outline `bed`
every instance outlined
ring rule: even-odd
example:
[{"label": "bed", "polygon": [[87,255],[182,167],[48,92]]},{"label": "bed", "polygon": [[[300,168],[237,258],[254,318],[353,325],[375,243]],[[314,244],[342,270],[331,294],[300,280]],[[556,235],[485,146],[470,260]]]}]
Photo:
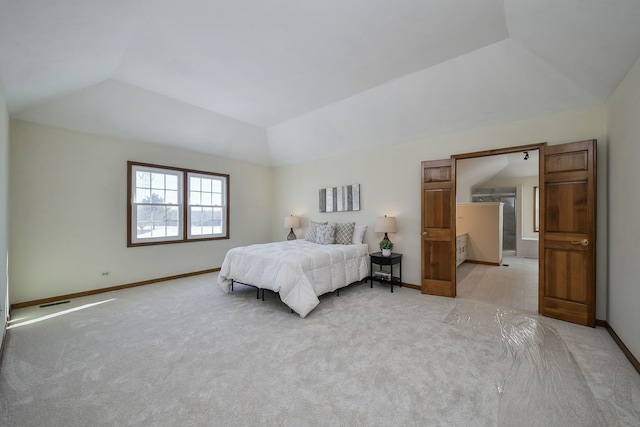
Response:
[{"label": "bed", "polygon": [[234,281],[261,289],[267,289],[278,293],[283,302],[303,318],[319,304],[319,296],[337,290],[350,284],[365,279],[369,273],[369,253],[367,244],[320,244],[305,240],[288,241],[253,245],[231,249],[225,256],[217,281],[225,292],[231,292]]}]

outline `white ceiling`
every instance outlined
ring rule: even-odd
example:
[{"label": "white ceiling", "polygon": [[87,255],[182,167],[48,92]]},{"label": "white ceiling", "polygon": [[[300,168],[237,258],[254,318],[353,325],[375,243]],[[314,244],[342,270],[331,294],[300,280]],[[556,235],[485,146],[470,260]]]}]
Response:
[{"label": "white ceiling", "polygon": [[640,56],[640,0],[334,0],[312,1],[288,0],[0,0],[0,74],[11,117],[77,130],[165,144],[266,165],[280,165],[513,120],[603,104]]}]

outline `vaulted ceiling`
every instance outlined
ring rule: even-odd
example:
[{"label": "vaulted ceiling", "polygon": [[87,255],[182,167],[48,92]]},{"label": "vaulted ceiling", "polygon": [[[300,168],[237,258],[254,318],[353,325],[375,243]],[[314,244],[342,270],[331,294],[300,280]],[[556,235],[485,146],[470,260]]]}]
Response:
[{"label": "vaulted ceiling", "polygon": [[280,165],[503,122],[604,104],[640,56],[640,0],[327,0],[319,1],[279,0],[0,0],[0,74],[11,117],[75,130],[165,144],[265,165]]}]

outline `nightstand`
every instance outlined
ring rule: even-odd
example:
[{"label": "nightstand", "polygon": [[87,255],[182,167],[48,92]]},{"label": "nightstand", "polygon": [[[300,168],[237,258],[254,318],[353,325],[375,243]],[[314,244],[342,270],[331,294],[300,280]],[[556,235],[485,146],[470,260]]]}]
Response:
[{"label": "nightstand", "polygon": [[[402,286],[401,273],[402,269],[401,265],[402,259],[402,254],[398,253],[393,253],[389,256],[383,256],[381,252],[378,252],[370,254],[370,274],[369,278],[371,282],[371,289],[373,286],[373,280],[377,281],[381,283],[389,283],[391,286],[391,291],[393,294],[393,285],[395,284],[401,287]],[[374,263],[380,267],[380,272],[375,273],[379,275],[374,277],[373,267]],[[398,273],[396,277],[393,271],[396,264],[398,264]],[[383,271],[381,267],[386,265],[390,266],[388,272]]]}]

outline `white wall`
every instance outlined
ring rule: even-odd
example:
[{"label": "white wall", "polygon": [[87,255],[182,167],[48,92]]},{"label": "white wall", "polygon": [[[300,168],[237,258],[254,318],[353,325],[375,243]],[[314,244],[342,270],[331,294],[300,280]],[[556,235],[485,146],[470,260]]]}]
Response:
[{"label": "white wall", "polygon": [[[381,234],[372,232],[375,218],[384,214],[396,216],[398,224],[398,232],[389,237],[396,245],[394,250],[403,254],[403,281],[417,285],[421,284],[420,233],[421,198],[420,193],[421,161],[443,159],[457,154],[543,142],[551,145],[594,138],[599,140],[598,187],[599,194],[598,205],[598,243],[597,316],[600,320],[606,318],[606,205],[606,163],[602,151],[606,151],[605,127],[606,113],[603,106],[587,109],[567,112],[555,115],[529,119],[399,144],[371,149],[345,155],[297,164],[278,167],[275,171],[276,209],[273,229],[279,229],[273,238],[282,240],[286,234],[282,228],[283,217],[291,213],[302,216],[306,222],[310,219],[334,221],[353,220],[360,224],[369,224],[365,238],[372,251],[377,249],[377,242],[383,238]],[[318,213],[318,190],[325,187],[354,184],[361,184],[361,211],[349,213]]]},{"label": "white wall", "polygon": [[479,203],[457,204],[456,219],[456,231],[457,235],[468,234],[467,249],[467,260],[495,264],[500,264],[502,260],[503,226],[503,203],[495,202],[481,202]]},{"label": "white wall", "polygon": [[[76,132],[20,121],[11,121],[10,178],[10,245],[11,250],[10,291],[11,303],[21,302],[220,267],[227,250],[235,246],[268,241],[272,235],[273,169],[159,145]],[[127,181],[127,160],[230,174],[230,240],[222,240],[126,248]],[[111,272],[107,277],[100,274],[106,271]]]},{"label": "white wall", "polygon": [[640,83],[640,61],[638,61],[610,99],[608,105],[608,156],[609,162],[608,179],[609,216],[608,221],[610,245],[609,264],[608,322],[637,359],[640,359],[640,334],[638,330],[640,323],[640,265],[638,261],[640,228],[640,168],[637,163],[640,158]]},{"label": "white wall", "polygon": [[[9,168],[9,120],[6,102],[4,96],[2,83],[0,80],[0,327],[4,335],[8,310],[8,273],[7,269],[8,247],[8,214]],[[3,335],[0,338],[2,341]]]}]

